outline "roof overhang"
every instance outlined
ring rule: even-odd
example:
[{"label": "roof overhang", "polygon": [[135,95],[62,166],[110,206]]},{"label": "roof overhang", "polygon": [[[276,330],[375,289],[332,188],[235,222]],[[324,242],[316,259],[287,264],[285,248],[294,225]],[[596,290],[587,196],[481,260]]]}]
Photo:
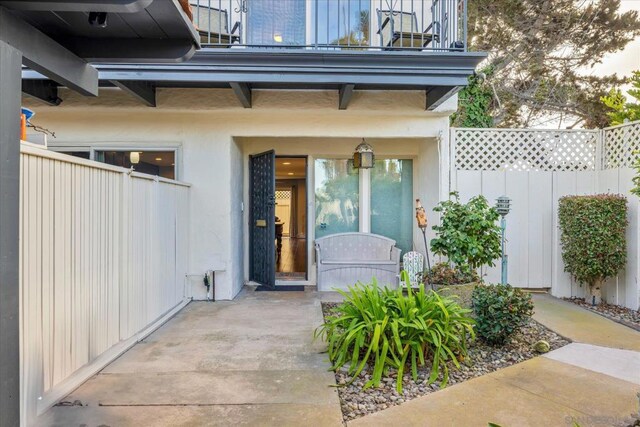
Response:
[{"label": "roof overhang", "polygon": [[[199,51],[188,61],[178,64],[121,64],[107,63],[95,64],[101,81],[147,82],[156,87],[190,87],[233,88],[244,106],[250,107],[250,90],[255,89],[335,89],[341,92],[340,108],[345,107],[353,90],[426,90],[431,99],[427,104],[428,109],[434,109],[459,89],[467,84],[476,67],[487,55],[481,52],[411,52],[387,51],[338,51],[254,49],[204,49]],[[38,79],[43,77],[29,69],[22,73],[24,79]]]},{"label": "roof overhang", "polygon": [[[199,35],[177,0],[77,0],[73,1],[35,0],[0,0],[0,4],[15,17],[27,23],[87,62],[180,62],[190,58],[199,47]],[[92,25],[89,21],[90,12],[106,12],[106,26]]]}]

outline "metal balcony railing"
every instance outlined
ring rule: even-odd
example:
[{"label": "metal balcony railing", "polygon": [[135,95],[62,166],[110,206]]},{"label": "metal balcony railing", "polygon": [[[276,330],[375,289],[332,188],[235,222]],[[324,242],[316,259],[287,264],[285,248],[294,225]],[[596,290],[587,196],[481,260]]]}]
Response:
[{"label": "metal balcony railing", "polygon": [[203,47],[232,48],[247,47],[270,48],[294,48],[318,50],[374,50],[467,51],[467,0],[190,0],[194,24],[199,32]]}]

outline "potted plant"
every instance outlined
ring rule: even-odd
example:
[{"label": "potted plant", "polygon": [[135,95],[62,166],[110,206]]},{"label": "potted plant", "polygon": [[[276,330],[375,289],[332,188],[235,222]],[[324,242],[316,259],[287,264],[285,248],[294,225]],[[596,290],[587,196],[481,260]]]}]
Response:
[{"label": "potted plant", "polygon": [[470,305],[473,288],[480,280],[477,270],[483,266],[494,266],[494,261],[501,257],[500,227],[496,224],[500,216],[495,208],[490,206],[486,198],[480,195],[473,198],[466,203],[461,203],[457,192],[452,192],[449,200],[441,202],[433,210],[441,214],[440,224],[433,227],[437,237],[431,240],[431,248],[435,254],[446,257],[447,262],[437,264],[428,272],[429,282],[441,293],[458,295],[464,305]]}]

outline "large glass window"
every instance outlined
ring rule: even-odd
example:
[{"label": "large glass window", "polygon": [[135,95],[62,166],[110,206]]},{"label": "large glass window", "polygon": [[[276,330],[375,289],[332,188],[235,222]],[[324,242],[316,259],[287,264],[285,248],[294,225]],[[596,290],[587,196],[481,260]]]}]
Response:
[{"label": "large glass window", "polygon": [[371,233],[382,235],[396,240],[396,245],[405,253],[412,250],[413,244],[412,228],[414,219],[413,188],[413,167],[412,160],[385,159],[376,161],[371,174]]},{"label": "large glass window", "polygon": [[370,42],[370,0],[316,0],[313,4],[312,14],[315,25],[312,32],[312,39],[320,45],[335,45],[368,46]]},{"label": "large glass window", "polygon": [[248,44],[253,45],[306,45],[306,1],[276,0],[248,0],[247,20]]},{"label": "large glass window", "polygon": [[358,209],[359,193],[359,187],[358,172],[354,171],[349,161],[345,159],[317,159],[315,163],[315,237],[317,238],[332,234],[344,232],[357,232],[359,227],[359,213]]},{"label": "large glass window", "polygon": [[148,174],[155,175],[170,179],[175,179],[175,151],[96,151],[94,160],[113,165],[128,168],[132,167],[135,171]]}]

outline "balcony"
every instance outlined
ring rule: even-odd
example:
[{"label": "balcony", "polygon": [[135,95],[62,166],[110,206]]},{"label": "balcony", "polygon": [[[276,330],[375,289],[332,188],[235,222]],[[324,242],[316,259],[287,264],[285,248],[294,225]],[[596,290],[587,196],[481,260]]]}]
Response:
[{"label": "balcony", "polygon": [[467,50],[466,35],[466,0],[231,0],[190,0],[193,20],[200,35],[202,46],[206,48],[277,48],[323,50],[390,50],[444,52],[463,52]]},{"label": "balcony", "polygon": [[[134,63],[117,63],[101,61],[94,66],[98,69],[101,86],[116,86],[132,94],[150,106],[155,106],[155,88],[232,88],[244,108],[252,108],[252,90],[270,89],[289,90],[336,90],[339,94],[338,108],[347,109],[353,91],[384,90],[417,90],[427,92],[425,109],[434,110],[466,84],[478,63],[486,57],[485,53],[468,51],[466,23],[467,0],[191,0],[189,14],[194,24],[201,47],[189,60],[181,63],[166,64],[150,61]],[[38,86],[44,77],[33,70],[23,70],[24,87]],[[58,96],[46,85],[49,100]]]}]

